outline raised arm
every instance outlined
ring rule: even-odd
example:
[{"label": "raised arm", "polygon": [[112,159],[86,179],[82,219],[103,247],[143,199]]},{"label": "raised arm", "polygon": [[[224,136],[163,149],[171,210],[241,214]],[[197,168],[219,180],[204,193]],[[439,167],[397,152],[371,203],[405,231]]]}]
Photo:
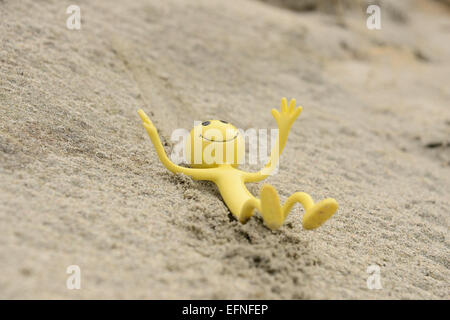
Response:
[{"label": "raised arm", "polygon": [[281,102],[280,113],[277,109],[272,109],[272,114],[276,121],[278,125],[279,131],[279,135],[274,147],[271,152],[270,158],[268,162],[263,169],[258,172],[254,173],[245,173],[244,178],[245,182],[255,182],[260,181],[268,177],[273,171],[276,167],[280,156],[286,144],[289,132],[292,125],[300,114],[303,108],[301,107],[296,108],[296,99],[291,99],[288,107],[286,98],[282,98]]},{"label": "raised arm", "polygon": [[165,151],[158,134],[157,130],[150,119],[141,108],[138,113],[142,120],[145,128],[155,148],[160,160],[167,169],[173,173],[182,173],[190,176],[198,180],[211,180],[213,177],[213,172],[209,169],[197,169],[187,168],[174,164],[168,157]]}]

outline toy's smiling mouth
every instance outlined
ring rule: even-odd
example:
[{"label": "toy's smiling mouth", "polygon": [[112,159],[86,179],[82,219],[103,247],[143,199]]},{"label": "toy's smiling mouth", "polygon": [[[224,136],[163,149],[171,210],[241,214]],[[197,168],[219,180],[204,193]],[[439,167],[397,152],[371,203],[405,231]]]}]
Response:
[{"label": "toy's smiling mouth", "polygon": [[201,134],[199,135],[201,138],[210,142],[218,142],[225,143],[236,139],[239,133],[238,131],[235,136],[232,138],[225,140],[213,140],[205,137]]}]

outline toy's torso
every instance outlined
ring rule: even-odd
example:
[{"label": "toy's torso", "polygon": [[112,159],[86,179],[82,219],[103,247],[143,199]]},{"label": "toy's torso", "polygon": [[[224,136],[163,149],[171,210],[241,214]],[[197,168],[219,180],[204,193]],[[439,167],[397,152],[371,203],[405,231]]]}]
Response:
[{"label": "toy's torso", "polygon": [[248,190],[245,185],[241,171],[230,166],[222,166],[218,175],[214,181],[218,187],[222,197],[224,201],[230,210],[235,216],[239,216],[241,210],[244,203],[249,199],[254,197]]}]

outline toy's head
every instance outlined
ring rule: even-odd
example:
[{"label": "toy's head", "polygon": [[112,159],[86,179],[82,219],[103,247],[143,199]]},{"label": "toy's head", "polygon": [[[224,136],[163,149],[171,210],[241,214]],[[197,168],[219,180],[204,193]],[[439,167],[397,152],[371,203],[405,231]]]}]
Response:
[{"label": "toy's head", "polygon": [[242,136],[238,129],[228,122],[221,120],[209,120],[195,126],[191,131],[186,141],[185,148],[185,154],[187,162],[191,167],[198,168],[212,168],[224,164],[231,165],[237,167],[244,154],[245,149]]}]

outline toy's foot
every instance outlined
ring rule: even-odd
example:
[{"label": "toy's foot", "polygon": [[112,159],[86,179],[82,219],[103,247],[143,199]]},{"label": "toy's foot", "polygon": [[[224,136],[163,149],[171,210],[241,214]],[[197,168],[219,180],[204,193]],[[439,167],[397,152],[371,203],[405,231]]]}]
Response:
[{"label": "toy's foot", "polygon": [[338,210],[338,205],[335,199],[329,198],[314,205],[307,210],[306,211],[303,217],[302,222],[304,229],[314,229],[320,226],[334,214]]},{"label": "toy's foot", "polygon": [[280,201],[277,193],[275,189],[270,185],[267,184],[262,186],[260,193],[261,208],[261,212],[265,223],[268,228],[275,230],[281,227],[283,223],[285,218],[282,209],[280,205]]}]

